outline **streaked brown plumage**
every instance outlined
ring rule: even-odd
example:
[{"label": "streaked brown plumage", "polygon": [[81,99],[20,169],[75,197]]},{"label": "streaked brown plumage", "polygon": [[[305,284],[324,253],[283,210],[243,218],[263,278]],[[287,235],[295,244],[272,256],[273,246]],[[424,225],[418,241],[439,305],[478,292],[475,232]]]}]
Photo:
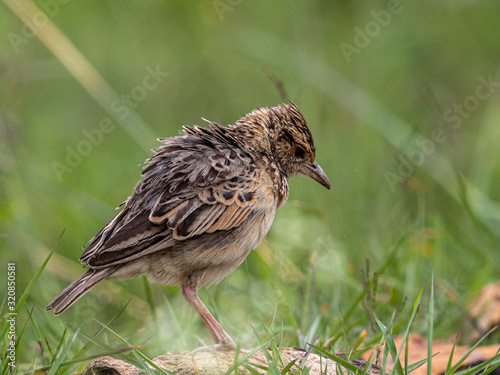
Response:
[{"label": "streaked brown plumage", "polygon": [[184,135],[160,140],[165,145],[153,150],[156,154],[148,160],[133,194],[124,202],[122,211],[91,239],[80,260],[89,270],[67,287],[47,306],[47,310],[53,309],[56,315],[62,313],[84,294],[100,282],[107,279],[126,279],[146,274],[151,280],[168,285],[180,285],[185,299],[194,307],[209,329],[218,348],[234,346],[234,342],[213,317],[197,296],[197,288],[219,282],[238,267],[252,250],[257,247],[270,228],[277,208],[281,207],[288,198],[288,179],[299,173],[309,176],[329,189],[330,184],[326,175],[315,161],[315,148],[309,128],[297,106],[292,104],[257,109],[239,119],[233,126],[223,126],[209,121],[210,129],[197,126],[183,128]]}]

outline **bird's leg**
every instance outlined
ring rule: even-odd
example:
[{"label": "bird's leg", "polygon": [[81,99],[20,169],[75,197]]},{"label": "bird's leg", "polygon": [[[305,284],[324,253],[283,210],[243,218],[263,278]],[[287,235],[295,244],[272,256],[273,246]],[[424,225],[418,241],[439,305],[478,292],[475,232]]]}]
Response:
[{"label": "bird's leg", "polygon": [[234,349],[236,346],[234,342],[231,338],[213,316],[200,299],[197,294],[197,288],[188,284],[181,286],[182,293],[186,301],[194,308],[209,330],[215,342],[215,349]]}]

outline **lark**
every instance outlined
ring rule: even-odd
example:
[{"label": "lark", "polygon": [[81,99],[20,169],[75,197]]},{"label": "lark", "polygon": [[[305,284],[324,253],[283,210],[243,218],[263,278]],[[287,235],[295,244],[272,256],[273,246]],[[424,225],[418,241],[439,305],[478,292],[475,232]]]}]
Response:
[{"label": "lark", "polygon": [[148,159],[133,193],[122,205],[122,210],[90,240],[79,261],[89,269],[53,299],[47,307],[57,315],[63,312],[97,284],[108,279],[127,279],[145,275],[152,281],[168,285],[179,285],[185,299],[197,312],[211,333],[217,350],[235,348],[235,343],[213,316],[197,295],[198,288],[219,283],[224,277],[233,272],[260,243],[270,228],[277,209],[283,206],[289,195],[288,179],[298,174],[308,176],[330,190],[330,181],[315,159],[315,148],[312,136],[304,117],[297,106],[291,103],[270,107],[259,108],[242,117],[233,125],[225,126],[206,120],[210,127],[184,126],[182,136],[158,139],[165,144],[153,150],[155,155]]}]

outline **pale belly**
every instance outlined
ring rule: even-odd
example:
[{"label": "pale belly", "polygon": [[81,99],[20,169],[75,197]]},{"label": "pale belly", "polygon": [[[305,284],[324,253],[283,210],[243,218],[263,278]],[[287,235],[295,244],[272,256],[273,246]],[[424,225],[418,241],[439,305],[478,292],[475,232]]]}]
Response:
[{"label": "pale belly", "polygon": [[234,271],[246,258],[252,250],[258,247],[270,228],[274,218],[275,210],[270,210],[264,214],[255,214],[235,229],[207,234],[181,242],[168,249],[154,253],[137,260],[130,265],[128,273],[146,274],[151,281],[168,285],[191,284],[198,287],[218,283],[226,276]]}]

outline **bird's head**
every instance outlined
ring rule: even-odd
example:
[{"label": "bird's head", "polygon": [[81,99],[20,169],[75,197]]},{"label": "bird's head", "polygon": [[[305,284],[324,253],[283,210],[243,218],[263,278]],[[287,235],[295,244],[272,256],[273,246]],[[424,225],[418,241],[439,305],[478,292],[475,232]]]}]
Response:
[{"label": "bird's head", "polygon": [[290,105],[284,104],[273,107],[267,107],[256,109],[249,114],[242,117],[238,122],[254,126],[263,130],[268,135],[259,140],[260,146],[270,152],[282,172],[289,178],[297,174],[307,175],[325,187],[330,189],[330,183],[328,178],[320,166],[315,160],[315,148],[313,139],[308,126],[302,114],[296,105],[290,102]]}]

